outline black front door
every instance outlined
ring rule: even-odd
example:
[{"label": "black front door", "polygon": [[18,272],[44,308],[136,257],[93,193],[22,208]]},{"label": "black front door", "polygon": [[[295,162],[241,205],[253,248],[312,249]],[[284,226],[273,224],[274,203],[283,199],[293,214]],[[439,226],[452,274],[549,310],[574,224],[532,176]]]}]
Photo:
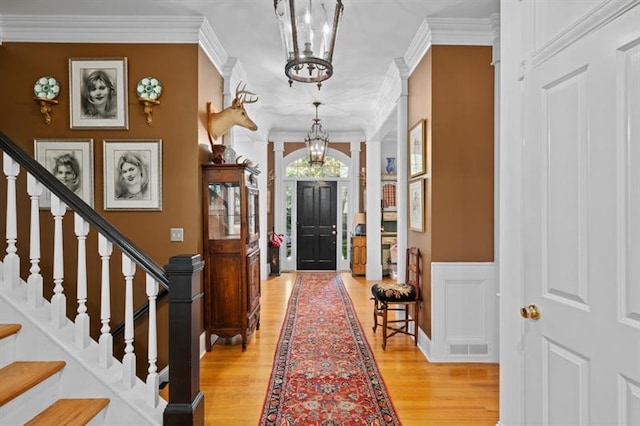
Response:
[{"label": "black front door", "polygon": [[337,182],[326,182],[322,181],[306,182],[297,182],[297,270],[336,270],[336,240],[337,200],[336,196],[337,190]]}]

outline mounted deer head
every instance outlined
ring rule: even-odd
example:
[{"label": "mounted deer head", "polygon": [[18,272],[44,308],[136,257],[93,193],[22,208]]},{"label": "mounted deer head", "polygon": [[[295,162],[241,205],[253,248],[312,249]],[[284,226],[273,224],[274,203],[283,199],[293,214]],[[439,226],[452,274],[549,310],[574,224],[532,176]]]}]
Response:
[{"label": "mounted deer head", "polygon": [[244,103],[254,103],[259,99],[246,99],[245,95],[256,95],[253,93],[245,90],[246,85],[240,89],[240,82],[236,89],[236,94],[231,106],[224,109],[220,112],[216,113],[211,110],[211,102],[207,102],[207,130],[210,143],[213,147],[214,143],[213,141],[217,139],[229,130],[234,125],[238,125],[253,131],[257,130],[257,126],[248,116],[244,107]]}]

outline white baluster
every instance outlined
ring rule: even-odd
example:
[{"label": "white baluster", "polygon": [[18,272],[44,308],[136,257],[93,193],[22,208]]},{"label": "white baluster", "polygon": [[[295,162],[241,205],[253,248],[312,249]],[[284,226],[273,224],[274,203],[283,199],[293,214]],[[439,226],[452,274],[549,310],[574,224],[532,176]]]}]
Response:
[{"label": "white baluster", "polygon": [[77,253],[77,314],[75,320],[75,339],[76,345],[80,348],[84,348],[88,346],[90,338],[89,329],[90,321],[86,308],[87,296],[86,244],[86,240],[89,229],[89,223],[76,213],[74,213],[74,230],[77,237],[78,248]]},{"label": "white baluster", "polygon": [[62,221],[66,212],[66,206],[53,192],[51,195],[51,212],[54,218],[54,242],[53,265],[53,280],[54,284],[53,295],[51,301],[51,319],[54,326],[61,329],[65,324],[67,319],[66,314],[66,298],[63,285],[64,275],[63,244],[63,232]]},{"label": "white baluster", "polygon": [[134,387],[136,376],[136,360],[133,343],[134,339],[133,299],[133,281],[136,269],[135,263],[127,256],[123,252],[122,257],[122,272],[125,278],[125,326],[124,331],[125,353],[122,360],[123,368],[123,381],[126,387]]},{"label": "white baluster", "polygon": [[4,258],[4,267],[3,271],[4,277],[4,287],[10,289],[18,286],[19,280],[20,261],[17,252],[17,227],[16,204],[16,179],[20,170],[19,164],[15,160],[5,153],[3,157],[3,171],[7,178],[7,194],[6,217],[6,239],[7,243],[6,254]]},{"label": "white baluster", "polygon": [[40,226],[39,199],[43,192],[42,184],[35,179],[31,174],[27,174],[27,190],[31,200],[30,235],[30,264],[31,262],[30,274],[27,280],[28,287],[27,294],[28,304],[32,307],[36,308],[43,304],[43,278],[40,272],[40,268],[39,264],[41,255],[40,248]]},{"label": "white baluster", "polygon": [[147,381],[146,380],[147,401],[150,406],[155,408],[158,404],[159,398],[159,377],[157,373],[157,324],[156,303],[158,292],[158,283],[148,273],[146,276],[146,291],[148,298],[149,307],[148,344],[148,359],[149,363]]},{"label": "white baluster", "polygon": [[110,278],[109,265],[113,247],[112,243],[101,234],[98,234],[98,248],[101,259],[101,309],[100,316],[102,325],[101,330],[101,334],[99,340],[99,362],[102,367],[106,369],[112,367],[113,355],[113,337],[110,332],[110,326],[109,326],[111,314],[110,307]]}]

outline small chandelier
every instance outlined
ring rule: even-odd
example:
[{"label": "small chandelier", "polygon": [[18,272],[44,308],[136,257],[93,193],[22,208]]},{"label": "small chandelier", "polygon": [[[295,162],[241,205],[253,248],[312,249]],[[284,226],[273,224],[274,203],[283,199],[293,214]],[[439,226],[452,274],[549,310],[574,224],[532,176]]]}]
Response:
[{"label": "small chandelier", "polygon": [[313,122],[311,129],[305,140],[307,148],[309,152],[309,162],[310,166],[321,166],[324,164],[324,160],[326,148],[329,142],[328,134],[322,130],[322,126],[318,117],[318,107],[321,102],[314,102],[316,110],[316,116]]},{"label": "small chandelier", "polygon": [[282,40],[286,54],[285,74],[288,75],[290,87],[294,81],[309,83],[316,83],[320,91],[322,81],[331,77],[333,73],[332,60],[338,24],[342,14],[343,8],[342,0],[274,0],[275,12],[278,18]]}]

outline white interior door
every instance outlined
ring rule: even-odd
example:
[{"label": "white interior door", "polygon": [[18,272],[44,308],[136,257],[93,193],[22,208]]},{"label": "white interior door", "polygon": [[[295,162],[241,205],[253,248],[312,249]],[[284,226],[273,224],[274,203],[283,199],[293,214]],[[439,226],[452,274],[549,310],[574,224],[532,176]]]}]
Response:
[{"label": "white interior door", "polygon": [[526,424],[559,425],[615,424],[640,425],[640,8],[637,1],[589,2],[600,4],[581,17],[571,13],[571,1],[535,2],[529,42],[533,53],[523,75],[523,123],[522,204],[524,305],[535,305],[541,315],[539,319],[522,319],[524,370],[524,420]]}]

